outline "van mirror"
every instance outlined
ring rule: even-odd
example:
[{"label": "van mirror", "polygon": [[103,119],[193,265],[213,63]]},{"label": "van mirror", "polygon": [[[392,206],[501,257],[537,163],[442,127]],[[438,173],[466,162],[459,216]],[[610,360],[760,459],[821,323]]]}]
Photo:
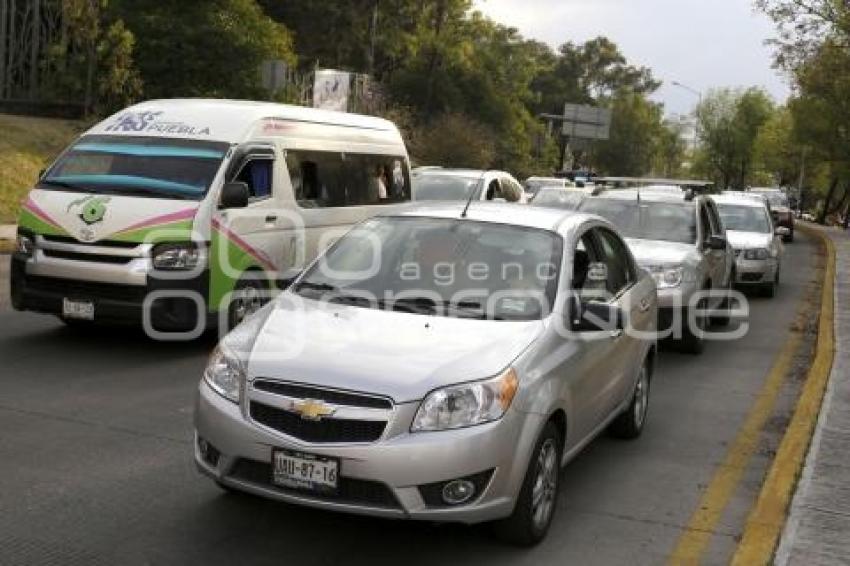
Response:
[{"label": "van mirror", "polygon": [[224,209],[243,208],[247,206],[249,201],[249,190],[247,184],[243,182],[229,182],[223,186],[220,199],[220,208]]}]

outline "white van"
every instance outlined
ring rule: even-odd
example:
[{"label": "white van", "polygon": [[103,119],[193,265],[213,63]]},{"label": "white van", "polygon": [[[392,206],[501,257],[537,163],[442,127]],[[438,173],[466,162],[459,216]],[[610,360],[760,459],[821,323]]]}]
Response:
[{"label": "white van", "polygon": [[290,276],[353,224],[411,198],[409,159],[400,133],[393,123],[379,118],[276,104],[240,101],[189,99],[149,101],[130,107],[94,126],[63,152],[40,177],[22,208],[12,268],[12,296],[14,308],[54,314],[68,322],[143,322],[150,331],[180,331],[192,338],[212,322],[233,325],[261,303],[264,292],[284,286]]}]

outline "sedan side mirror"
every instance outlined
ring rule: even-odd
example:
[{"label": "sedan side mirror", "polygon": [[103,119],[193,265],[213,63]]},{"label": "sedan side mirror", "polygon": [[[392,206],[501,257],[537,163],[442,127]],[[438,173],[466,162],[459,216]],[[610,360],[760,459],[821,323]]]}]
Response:
[{"label": "sedan side mirror", "polygon": [[723,236],[713,235],[709,238],[708,244],[708,248],[712,250],[726,250],[727,246],[727,240]]},{"label": "sedan side mirror", "polygon": [[249,200],[249,190],[247,184],[243,182],[229,182],[223,186],[220,199],[220,208],[224,209],[241,208],[247,207]]},{"label": "sedan side mirror", "polygon": [[575,332],[594,332],[603,331],[614,332],[625,329],[625,317],[620,307],[614,304],[592,301],[583,304],[576,295],[571,299],[570,318],[570,329]]}]

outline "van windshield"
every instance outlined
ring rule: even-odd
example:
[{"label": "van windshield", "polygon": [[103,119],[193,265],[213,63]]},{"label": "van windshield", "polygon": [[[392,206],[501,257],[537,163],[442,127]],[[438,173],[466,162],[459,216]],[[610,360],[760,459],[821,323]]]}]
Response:
[{"label": "van windshield", "polygon": [[121,136],[87,136],[80,139],[60,157],[38,184],[39,189],[69,190],[107,194],[114,194],[173,199],[200,200],[205,196],[229,148],[228,143],[193,140]]}]

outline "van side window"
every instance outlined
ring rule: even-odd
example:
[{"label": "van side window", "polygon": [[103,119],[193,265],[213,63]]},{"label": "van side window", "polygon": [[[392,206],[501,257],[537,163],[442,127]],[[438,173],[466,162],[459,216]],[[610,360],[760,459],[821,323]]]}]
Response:
[{"label": "van side window", "polygon": [[270,197],[272,193],[273,165],[273,160],[264,158],[254,158],[247,160],[234,180],[246,183],[249,189],[249,195],[252,200],[260,200]]},{"label": "van side window", "polygon": [[303,208],[314,208],[360,206],[386,204],[410,200],[410,178],[406,160],[402,157],[366,154],[289,150],[286,160],[296,202]]}]

